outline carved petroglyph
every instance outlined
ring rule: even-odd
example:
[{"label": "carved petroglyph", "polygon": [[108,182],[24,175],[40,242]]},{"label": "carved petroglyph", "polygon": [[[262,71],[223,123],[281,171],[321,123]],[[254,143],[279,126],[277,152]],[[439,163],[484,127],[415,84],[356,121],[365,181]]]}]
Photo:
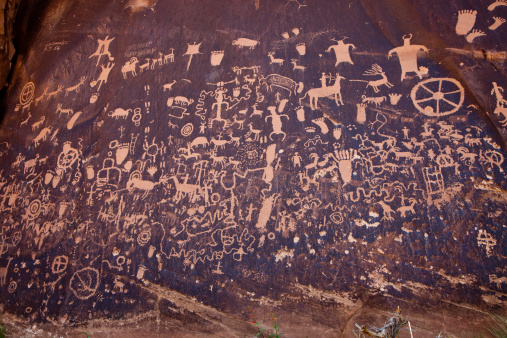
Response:
[{"label": "carved petroglyph", "polygon": [[507,20],[501,17],[493,17],[494,21],[495,22],[488,27],[491,30],[495,30],[505,23],[506,21]]},{"label": "carved petroglyph", "polygon": [[421,45],[411,45],[412,34],[407,35],[409,36],[403,36],[404,44],[403,46],[394,48],[388,52],[388,58],[390,58],[393,54],[397,54],[399,59],[400,64],[402,73],[401,76],[401,82],[405,79],[407,73],[415,72],[420,79],[422,79],[422,77],[425,73],[420,67],[419,69],[417,62],[418,54],[420,50],[427,52],[429,51],[425,46]]},{"label": "carved petroglyph", "polygon": [[336,42],[338,44],[330,46],[325,52],[329,52],[333,51],[335,55],[336,59],[335,67],[336,66],[337,66],[341,63],[347,63],[354,64],[350,56],[349,50],[351,47],[354,51],[357,48],[352,44],[345,44],[344,42],[346,38],[342,38],[344,39],[337,41],[339,40],[331,39],[331,40]]},{"label": "carved petroglyph", "polygon": [[102,57],[103,56],[107,56],[109,61],[113,61],[112,55],[109,51],[109,46],[110,44],[115,38],[108,39],[109,36],[106,36],[104,40],[98,39],[97,38],[98,45],[97,49],[94,53],[89,56],[90,57],[88,58],[97,57],[97,62],[96,66],[98,66]]},{"label": "carved petroglyph", "polygon": [[417,84],[412,90],[410,96],[416,108],[422,113],[428,116],[443,116],[455,113],[462,105],[464,101],[464,88],[457,80],[450,78],[436,78],[434,79],[427,79]]},{"label": "carved petroglyph", "polygon": [[461,35],[467,35],[472,29],[475,24],[477,14],[477,10],[462,10],[458,12],[458,20],[456,26],[456,34]]},{"label": "carved petroglyph", "polygon": [[[385,45],[354,37],[359,50],[345,38],[328,40],[336,31],[313,32],[303,19],[295,27],[259,33],[236,31],[195,32],[196,26],[167,30],[164,36],[141,31],[96,41],[97,34],[111,33],[109,20],[91,39],[81,37],[65,46],[65,54],[78,44],[80,49],[56,68],[50,81],[26,63],[22,80],[14,82],[5,113],[19,112],[15,119],[5,115],[3,136],[19,130],[18,135],[0,141],[0,215],[4,221],[0,233],[0,284],[6,291],[3,299],[15,301],[44,318],[47,305],[59,303],[89,305],[91,317],[108,304],[117,304],[121,316],[131,304],[146,305],[138,290],[164,279],[168,289],[174,286],[166,277],[168,272],[182,283],[197,282],[187,290],[206,290],[213,276],[213,289],[241,275],[264,287],[270,276],[264,271],[285,266],[291,279],[303,260],[308,260],[308,273],[316,272],[315,262],[325,256],[323,281],[315,280],[316,285],[340,286],[338,275],[349,256],[364,269],[362,254],[379,253],[383,258],[395,257],[407,268],[413,267],[415,255],[432,271],[447,268],[441,255],[454,255],[434,248],[452,248],[458,243],[472,243],[469,257],[501,262],[500,235],[504,213],[505,154],[501,146],[502,127],[495,134],[479,113],[488,106],[494,124],[507,126],[507,106],[500,78],[490,78],[486,97],[464,95],[464,83],[492,59],[487,55],[474,61],[462,53],[439,65],[435,58],[420,59],[427,50],[423,43],[435,49],[435,56],[449,56],[433,41],[421,41],[421,45],[411,45],[411,35],[404,36],[404,45],[387,52]],[[501,33],[502,18],[475,20],[471,12],[461,10],[455,30],[468,40],[492,23],[490,35]],[[476,285],[505,287],[502,269],[484,273]],[[24,299],[19,291],[28,286],[29,292],[44,291],[46,300]],[[275,3],[258,2],[259,13],[269,14]],[[279,8],[293,14],[301,3],[290,1]],[[454,75],[445,75],[450,61],[462,60]],[[373,285],[367,278],[352,272],[359,283],[365,278],[366,289]],[[300,9],[322,9],[319,1]],[[465,220],[481,220],[476,229]],[[136,14],[128,20],[147,20]],[[224,34],[214,41],[209,34]],[[192,280],[178,279],[191,273]],[[72,320],[84,319],[70,314]]]},{"label": "carved petroglyph", "polygon": [[380,90],[379,87],[383,85],[384,85],[389,88],[393,87],[393,86],[390,82],[389,84],[387,77],[385,73],[382,69],[378,64],[374,64],[371,69],[365,72],[364,75],[371,76],[379,75],[383,78],[382,79],[369,81],[361,80],[348,80],[350,81],[354,81],[367,82],[367,86],[372,87],[377,94]]},{"label": "carved petroglyph", "polygon": [[301,106],[301,101],[308,96],[310,100],[310,106],[312,110],[318,109],[318,99],[321,98],[330,96],[334,95],[335,103],[338,105],[343,104],[341,93],[341,88],[340,81],[345,78],[336,73],[336,77],[332,79],[335,80],[332,86],[323,86],[320,88],[313,88],[308,91],[303,98],[299,99]]}]

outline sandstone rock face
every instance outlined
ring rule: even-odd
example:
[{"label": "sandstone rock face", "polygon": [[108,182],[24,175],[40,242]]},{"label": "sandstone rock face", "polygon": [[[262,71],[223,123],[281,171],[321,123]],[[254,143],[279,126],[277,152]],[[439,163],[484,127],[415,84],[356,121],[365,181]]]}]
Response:
[{"label": "sandstone rock face", "polygon": [[2,0],[0,3],[0,25],[0,88],[7,84],[6,81],[11,68],[11,60],[15,52],[15,49],[13,43],[14,35],[13,28],[17,13],[21,0]]},{"label": "sandstone rock face", "polygon": [[5,114],[0,132],[0,300],[5,317],[21,326],[37,322],[52,333],[73,332],[72,325],[94,325],[89,333],[123,335],[127,326],[131,335],[177,333],[182,336],[252,336],[257,332],[250,315],[268,327],[272,310],[283,332],[291,336],[352,336],[355,322],[382,326],[388,313],[401,306],[417,337],[436,336],[440,331],[461,336],[480,328],[491,311],[505,311],[507,284],[505,147],[507,119],[504,24],[507,8],[502,1],[494,4],[434,1],[214,1],[74,1],[53,0],[23,2],[16,25],[19,52],[3,106]]}]

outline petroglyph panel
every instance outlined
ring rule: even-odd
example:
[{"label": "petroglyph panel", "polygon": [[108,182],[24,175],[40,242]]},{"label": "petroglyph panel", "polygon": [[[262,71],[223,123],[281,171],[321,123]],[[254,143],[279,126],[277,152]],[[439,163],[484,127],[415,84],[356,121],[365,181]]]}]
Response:
[{"label": "petroglyph panel", "polygon": [[[505,304],[507,182],[505,156],[507,106],[503,63],[466,54],[468,49],[505,50],[505,7],[502,2],[461,8],[438,2],[438,21],[425,8],[413,7],[420,20],[377,24],[370,12],[380,11],[376,4],[362,6],[360,1],[239,1],[150,2],[150,6],[123,6],[118,2],[89,1],[70,4],[51,30],[44,25],[19,58],[6,99],[0,143],[0,299],[6,310],[34,321],[57,320],[75,322],[152,310],[155,305],[139,295],[159,287],[174,290],[231,314],[249,304],[275,298],[281,308],[290,308],[292,292],[346,292],[353,303],[365,295],[378,294],[389,297],[462,303],[483,310]],[[235,306],[227,297],[239,298],[231,283],[246,292]],[[454,283],[452,278],[463,278],[470,282]],[[33,16],[27,3],[23,13]]]}]

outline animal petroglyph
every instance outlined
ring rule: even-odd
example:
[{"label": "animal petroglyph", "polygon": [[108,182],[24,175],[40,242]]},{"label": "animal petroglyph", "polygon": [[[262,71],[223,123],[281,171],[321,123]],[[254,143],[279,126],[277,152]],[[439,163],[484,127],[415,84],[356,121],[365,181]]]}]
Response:
[{"label": "animal petroglyph", "polygon": [[250,49],[254,49],[259,43],[259,41],[254,40],[246,38],[240,38],[233,41],[232,44],[238,46],[242,48],[245,47]]},{"label": "animal petroglyph", "polygon": [[138,75],[137,74],[136,71],[136,67],[139,62],[137,58],[133,57],[123,65],[121,69],[124,79],[128,78],[127,77],[127,74],[130,73],[134,76]]},{"label": "animal petroglyph", "polygon": [[307,95],[310,99],[310,106],[312,110],[318,109],[318,99],[321,98],[330,96],[334,95],[335,103],[338,105],[343,104],[343,102],[341,94],[341,90],[340,81],[345,78],[341,76],[337,72],[335,79],[334,85],[328,87],[324,86],[320,88],[313,88],[308,91],[303,98],[299,99],[299,103],[301,106],[301,102]]},{"label": "animal petroglyph", "polygon": [[383,78],[382,79],[369,81],[361,80],[349,80],[352,81],[368,82],[367,86],[372,87],[377,94],[380,90],[379,87],[383,85],[384,85],[389,88],[393,87],[394,86],[390,83],[388,81],[386,74],[378,64],[374,64],[371,69],[365,72],[364,75],[372,76],[379,75]]}]

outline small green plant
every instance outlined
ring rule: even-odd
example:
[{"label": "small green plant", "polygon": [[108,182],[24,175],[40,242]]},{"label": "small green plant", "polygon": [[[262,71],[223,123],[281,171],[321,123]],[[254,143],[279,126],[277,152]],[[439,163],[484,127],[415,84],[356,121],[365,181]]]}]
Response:
[{"label": "small green plant", "polygon": [[488,332],[494,336],[494,337],[503,338],[507,338],[507,317],[503,316],[504,317],[497,315],[491,315],[491,317],[494,323],[492,327],[490,327],[486,328]]},{"label": "small green plant", "polygon": [[0,338],[5,338],[5,328],[3,323],[0,319]]},{"label": "small green plant", "polygon": [[91,338],[91,336],[86,332],[82,332],[80,333],[86,335],[87,338]]},{"label": "small green plant", "polygon": [[282,333],[281,333],[277,324],[276,321],[278,318],[275,317],[273,313],[270,312],[271,319],[272,321],[275,332],[274,334],[269,334],[265,337],[264,328],[261,324],[257,322],[253,313],[253,311],[249,305],[249,307],[250,315],[252,319],[252,323],[257,327],[259,331],[256,335],[256,337],[278,338],[280,338],[280,336],[284,334]]}]

